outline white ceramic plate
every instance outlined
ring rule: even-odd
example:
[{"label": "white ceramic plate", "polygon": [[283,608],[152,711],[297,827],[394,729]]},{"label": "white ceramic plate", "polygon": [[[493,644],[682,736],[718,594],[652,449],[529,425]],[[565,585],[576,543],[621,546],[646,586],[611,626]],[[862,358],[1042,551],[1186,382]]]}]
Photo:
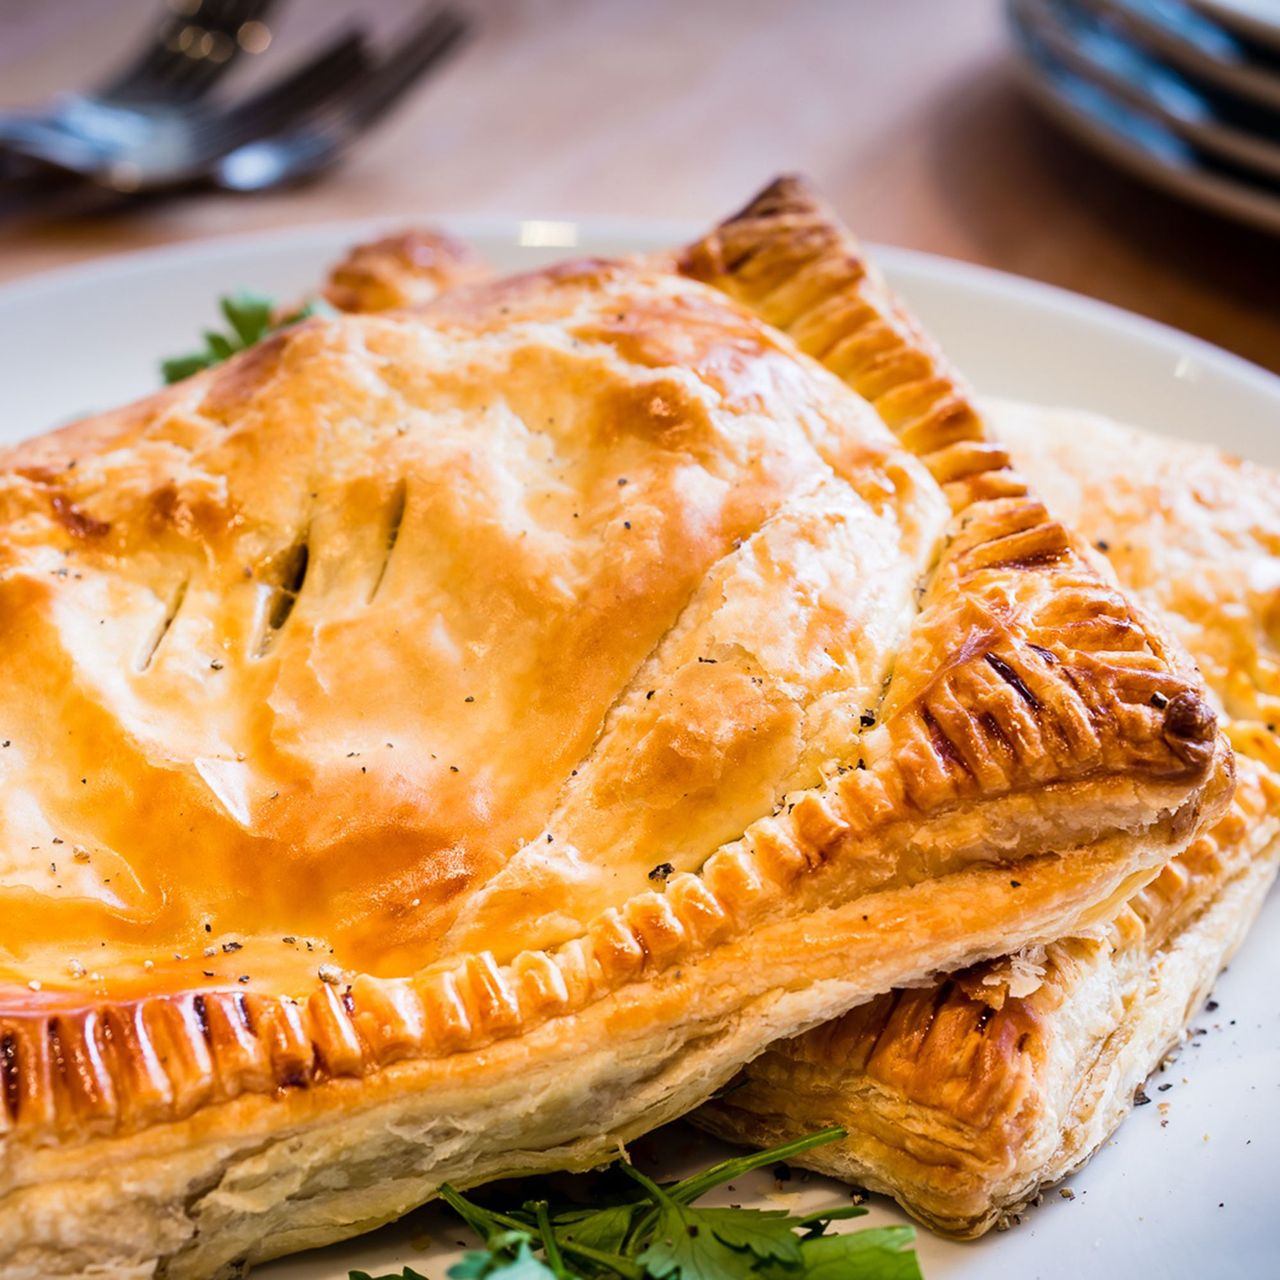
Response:
[{"label": "white ceramic plate", "polygon": [[[1280,1097],[1280,1007],[1273,992],[1280,966],[1280,895],[1273,895],[1259,924],[1217,988],[1218,1008],[1196,1020],[1210,1032],[1195,1039],[1164,1078],[1173,1088],[1153,1096],[1170,1105],[1165,1128],[1155,1105],[1140,1109],[1080,1175],[1071,1180],[1073,1202],[1052,1194],[1014,1230],[968,1246],[920,1235],[919,1250],[928,1280],[1074,1280],[1081,1276],[1157,1276],[1164,1280],[1200,1280],[1220,1274],[1271,1276],[1280,1265],[1280,1221],[1274,1209],[1280,1178],[1280,1131],[1273,1120]],[[1078,405],[1171,435],[1208,441],[1280,466],[1280,379],[1184,335],[1077,296],[970,266],[886,248],[877,255],[908,302],[983,393],[1054,405]],[[190,348],[201,327],[214,321],[217,295],[247,285],[283,297],[300,296],[344,247],[375,229],[367,222],[210,242],[115,259],[0,287],[0,439],[16,439],[155,387],[157,357]],[[440,1280],[465,1233],[438,1210],[429,1207],[369,1237],[266,1265],[253,1273],[265,1280],[344,1280],[350,1267],[378,1274],[407,1265]],[[680,227],[443,220],[501,267],[516,270],[568,252],[611,253],[655,247],[681,239]],[[819,1178],[778,1183],[769,1173],[739,1183],[729,1200],[818,1207],[848,1202],[845,1189]],[[644,1139],[643,1149],[671,1169],[704,1163],[722,1149],[681,1125]],[[903,1220],[888,1202],[876,1201],[870,1223]]]},{"label": "white ceramic plate", "polygon": [[[1228,159],[1218,136],[1215,157],[1202,138],[1198,147],[1163,120],[1160,108],[1139,109],[1119,95],[1099,77],[1081,74],[1075,59],[1067,58],[1034,18],[1035,0],[1015,0],[1009,7],[1014,39],[1015,71],[1027,94],[1062,128],[1118,166],[1182,198],[1280,235],[1280,179],[1246,171],[1244,163],[1257,164],[1257,157]],[[1252,139],[1253,148],[1272,149],[1263,139]]]},{"label": "white ceramic plate", "polygon": [[1247,117],[1235,114],[1222,95],[1213,93],[1133,44],[1075,0],[1012,0],[1010,10],[1037,33],[1054,57],[1079,76],[1094,83],[1135,110],[1149,116],[1203,152],[1280,184],[1280,137],[1246,127]]},{"label": "white ceramic plate", "polygon": [[1259,105],[1280,109],[1280,77],[1273,60],[1237,39],[1234,34],[1178,0],[1088,0],[1091,5],[1114,15],[1137,39],[1177,67]]}]

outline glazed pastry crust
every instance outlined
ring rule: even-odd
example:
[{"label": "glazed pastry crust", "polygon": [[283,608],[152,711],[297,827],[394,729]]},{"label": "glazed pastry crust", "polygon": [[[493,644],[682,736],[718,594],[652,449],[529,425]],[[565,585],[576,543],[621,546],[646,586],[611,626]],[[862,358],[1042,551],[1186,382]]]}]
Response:
[{"label": "glazed pastry crust", "polygon": [[[4,757],[10,861],[0,891],[15,923],[0,955],[0,1271],[7,1279],[87,1273],[204,1277],[364,1230],[427,1199],[438,1185],[597,1162],[617,1143],[695,1105],[761,1049],[895,986],[1104,919],[1227,802],[1232,759],[1187,659],[1012,472],[885,296],[838,276],[820,311],[852,289],[858,304],[831,319],[842,381],[738,300],[654,266],[580,263],[452,293],[413,313],[309,322],[159,396],[4,454],[1,587],[9,664],[0,711],[19,726]],[[896,373],[875,391],[845,359],[858,334],[886,332]],[[65,974],[67,949],[87,936],[102,940],[93,971]],[[755,244],[808,243],[767,216],[750,230]],[[959,412],[968,470],[957,471],[947,422]],[[836,229],[827,249],[842,263],[857,249]]]},{"label": "glazed pastry crust", "polygon": [[952,1235],[977,1236],[1086,1161],[1128,1113],[1136,1089],[1179,1037],[1252,921],[1273,878],[1280,853],[1280,756],[1276,743],[1276,611],[1280,586],[1280,477],[1208,449],[1135,433],[1086,415],[1003,406],[995,414],[998,429],[1022,468],[1060,511],[1112,558],[1123,583],[1182,635],[1224,706],[1237,755],[1238,785],[1230,811],[1136,896],[1104,933],[1053,943],[1045,953],[982,965],[936,986],[895,992],[769,1052],[747,1067],[744,1086],[698,1112],[698,1121],[719,1135],[764,1146],[835,1122],[848,1128],[849,1139],[804,1158],[810,1167],[890,1193],[924,1223]]},{"label": "glazed pastry crust", "polygon": [[371,313],[424,305],[449,289],[484,279],[489,273],[487,267],[469,247],[446,233],[426,228],[412,228],[354,246],[339,264],[332,268],[320,295],[335,308],[348,313]]}]

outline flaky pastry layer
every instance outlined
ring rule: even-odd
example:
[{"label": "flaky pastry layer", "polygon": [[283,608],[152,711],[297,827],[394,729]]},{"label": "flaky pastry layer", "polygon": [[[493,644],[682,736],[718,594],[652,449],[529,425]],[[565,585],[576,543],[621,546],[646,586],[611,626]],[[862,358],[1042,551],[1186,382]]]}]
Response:
[{"label": "flaky pastry layer", "polygon": [[[593,1163],[621,1140],[690,1108],[764,1047],[897,985],[1104,919],[1226,802],[1232,759],[1186,657],[1031,493],[821,205],[793,183],[682,259],[724,265],[710,286],[652,266],[585,262],[453,291],[413,312],[308,322],[159,397],[11,450],[0,459],[0,611],[9,663],[0,686],[6,865],[0,895],[14,925],[0,942],[0,1275],[213,1275],[364,1229],[427,1199],[439,1184]],[[772,286],[806,281],[782,314]]]},{"label": "flaky pastry layer", "polygon": [[1280,477],[1201,447],[1143,435],[1086,415],[1001,406],[995,423],[1024,473],[1113,562],[1123,583],[1182,635],[1228,713],[1227,727],[1237,750],[1238,785],[1230,811],[1146,886],[1102,933],[1054,943],[1041,954],[988,963],[934,986],[891,993],[762,1056],[747,1068],[744,1086],[698,1112],[700,1122],[720,1135],[764,1145],[837,1122],[849,1130],[848,1140],[805,1158],[811,1167],[888,1192],[928,1225],[962,1237],[980,1234],[1087,1160],[1127,1114],[1137,1088],[1178,1038],[1255,916],[1280,859],[1280,778],[1274,710],[1277,691],[1275,619],[1280,590]]}]

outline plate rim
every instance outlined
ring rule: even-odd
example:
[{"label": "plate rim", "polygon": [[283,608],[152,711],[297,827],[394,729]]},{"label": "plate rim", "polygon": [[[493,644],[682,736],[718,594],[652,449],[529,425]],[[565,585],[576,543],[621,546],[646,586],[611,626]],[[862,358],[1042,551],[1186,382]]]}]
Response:
[{"label": "plate rim", "polygon": [[[579,241],[636,241],[636,252],[695,238],[708,224],[690,220],[609,216],[528,218],[502,213],[471,213],[447,210],[406,212],[347,219],[330,219],[279,227],[233,232],[126,250],[23,275],[0,283],[0,309],[55,291],[73,289],[83,282],[109,283],[138,271],[176,266],[193,256],[233,256],[246,252],[263,252],[284,241],[295,247],[312,240],[317,246],[348,238],[355,244],[360,238],[414,225],[434,226],[464,241],[491,239],[519,243],[519,227],[533,222],[575,227]],[[1182,357],[1193,356],[1220,375],[1248,383],[1252,389],[1280,401],[1280,375],[1238,354],[1167,323],[1058,285],[998,268],[915,248],[865,241],[868,258],[894,275],[927,275],[933,280],[1056,312],[1121,333]],[[565,257],[572,257],[577,246],[563,246]]]},{"label": "plate rim", "polygon": [[[1182,133],[1151,110],[1127,104],[1115,91],[1071,67],[1054,53],[1045,54],[1036,48],[1016,0],[1010,0],[1013,73],[1024,93],[1055,125],[1085,147],[1152,187],[1273,235],[1280,235],[1280,197],[1187,163],[1173,161],[1109,128],[1063,90],[1058,80],[1068,79],[1080,82],[1132,116],[1138,116],[1176,142],[1187,145]],[[1037,0],[1026,0],[1026,7],[1032,7]]]}]

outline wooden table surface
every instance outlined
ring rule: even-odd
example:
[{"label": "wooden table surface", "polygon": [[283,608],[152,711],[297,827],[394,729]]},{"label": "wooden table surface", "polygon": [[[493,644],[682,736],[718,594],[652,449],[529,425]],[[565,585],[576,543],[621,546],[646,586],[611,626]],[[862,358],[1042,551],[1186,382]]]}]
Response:
[{"label": "wooden table surface", "polygon": [[[733,209],[780,170],[802,170],[817,180],[863,237],[982,263],[1093,295],[1194,333],[1280,372],[1280,242],[1182,205],[1113,171],[1057,133],[1021,99],[1011,79],[999,0],[492,0],[471,5],[480,19],[479,32],[451,63],[421,87],[337,172],[306,188],[258,197],[188,196],[109,216],[37,225],[0,225],[0,280],[136,247],[256,228],[377,214],[427,221],[440,213],[485,211],[530,216],[625,215],[708,221]],[[140,34],[159,7],[148,0],[0,0],[0,104],[28,102],[90,81]],[[295,0],[279,6],[274,46],[247,74],[261,73],[354,12],[392,32],[406,4]]]}]

